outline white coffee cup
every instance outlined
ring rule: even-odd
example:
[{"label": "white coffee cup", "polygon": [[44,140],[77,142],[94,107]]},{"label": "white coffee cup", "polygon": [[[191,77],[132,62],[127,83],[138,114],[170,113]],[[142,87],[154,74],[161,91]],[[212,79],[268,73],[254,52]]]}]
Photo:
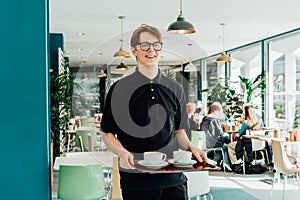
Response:
[{"label": "white coffee cup", "polygon": [[157,164],[161,164],[166,158],[167,157],[166,154],[159,152],[145,152],[144,155],[144,161],[145,163],[154,165]]},{"label": "white coffee cup", "polygon": [[188,151],[175,151],[173,152],[174,162],[178,163],[189,164],[191,161],[192,156],[192,152]]}]

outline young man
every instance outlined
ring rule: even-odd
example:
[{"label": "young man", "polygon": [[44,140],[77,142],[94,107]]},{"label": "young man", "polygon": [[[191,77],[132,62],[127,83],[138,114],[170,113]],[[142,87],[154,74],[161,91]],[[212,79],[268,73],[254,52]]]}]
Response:
[{"label": "young man", "polygon": [[174,81],[163,76],[158,69],[158,63],[160,56],[163,43],[161,34],[158,29],[152,26],[142,25],[135,30],[131,38],[131,50],[137,61],[137,67],[134,73],[116,82],[110,89],[107,95],[101,126],[103,132],[103,139],[108,148],[119,157],[122,194],[124,200],[132,200],[136,199],[151,200],[174,199],[183,200],[187,199],[187,192],[186,177],[181,173],[151,174],[137,173],[134,169],[134,159],[143,159],[143,153],[149,151],[159,151],[167,154],[168,158],[172,158],[172,152],[179,148],[191,151],[198,161],[202,162],[206,160],[206,155],[188,140],[185,130],[189,128],[186,107],[185,95],[181,85]]}]

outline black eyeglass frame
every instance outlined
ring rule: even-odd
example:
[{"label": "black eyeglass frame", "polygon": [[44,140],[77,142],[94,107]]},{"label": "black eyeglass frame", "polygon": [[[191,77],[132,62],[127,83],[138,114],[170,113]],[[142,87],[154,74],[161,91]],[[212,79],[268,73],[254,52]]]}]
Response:
[{"label": "black eyeglass frame", "polygon": [[[155,42],[151,43],[147,42],[143,42],[136,44],[139,45],[141,50],[143,51],[147,51],[150,49],[151,45],[155,51],[161,51],[163,44],[164,43],[159,42]],[[149,45],[147,49],[143,49],[141,45],[143,44],[148,44]],[[156,49],[155,46],[155,44],[160,44],[160,49]]]}]

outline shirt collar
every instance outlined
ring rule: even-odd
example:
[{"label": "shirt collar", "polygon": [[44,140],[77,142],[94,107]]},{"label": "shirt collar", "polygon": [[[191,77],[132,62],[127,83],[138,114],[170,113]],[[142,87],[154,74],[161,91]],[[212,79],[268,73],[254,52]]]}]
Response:
[{"label": "shirt collar", "polygon": [[136,67],[134,74],[133,74],[136,79],[136,80],[144,82],[153,83],[160,83],[161,81],[162,76],[159,68],[158,70],[158,74],[152,79],[150,79],[142,74],[138,69],[138,67]]}]

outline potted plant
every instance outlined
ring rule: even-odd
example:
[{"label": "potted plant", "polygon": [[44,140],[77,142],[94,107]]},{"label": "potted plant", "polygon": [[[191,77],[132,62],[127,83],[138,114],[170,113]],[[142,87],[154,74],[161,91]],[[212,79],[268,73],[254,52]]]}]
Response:
[{"label": "potted plant", "polygon": [[243,107],[244,103],[249,103],[256,97],[260,95],[265,93],[266,85],[266,79],[265,72],[260,73],[254,80],[249,79],[245,77],[239,76],[241,88],[242,88],[242,93],[238,93],[236,89],[229,86],[233,83],[228,76],[223,79],[219,79],[216,84],[209,88],[202,90],[202,92],[208,92],[207,102],[209,107],[213,102],[220,102],[223,108],[225,114],[230,118],[235,118],[240,117],[243,111]]},{"label": "potted plant", "polygon": [[250,103],[252,99],[265,93],[266,85],[266,75],[264,71],[262,73],[257,76],[254,80],[246,78],[246,77],[239,76],[242,90],[243,90],[244,94],[245,101],[246,103]]},{"label": "potted plant", "polygon": [[230,118],[232,117],[241,115],[242,111],[242,107],[244,103],[242,100],[242,98],[241,94],[237,93],[235,88],[231,88],[229,83],[230,83],[229,77],[225,77],[224,79],[219,79],[216,83],[216,84],[211,87],[202,90],[202,92],[207,92],[208,96],[207,97],[208,106],[210,106],[213,102],[217,102],[221,103],[225,115]]},{"label": "potted plant", "polygon": [[65,69],[61,74],[51,71],[50,74],[50,103],[51,133],[51,137],[53,144],[53,158],[62,155],[66,148],[67,135],[66,131],[71,117],[72,101],[72,96],[74,84],[74,77],[69,70]]}]

